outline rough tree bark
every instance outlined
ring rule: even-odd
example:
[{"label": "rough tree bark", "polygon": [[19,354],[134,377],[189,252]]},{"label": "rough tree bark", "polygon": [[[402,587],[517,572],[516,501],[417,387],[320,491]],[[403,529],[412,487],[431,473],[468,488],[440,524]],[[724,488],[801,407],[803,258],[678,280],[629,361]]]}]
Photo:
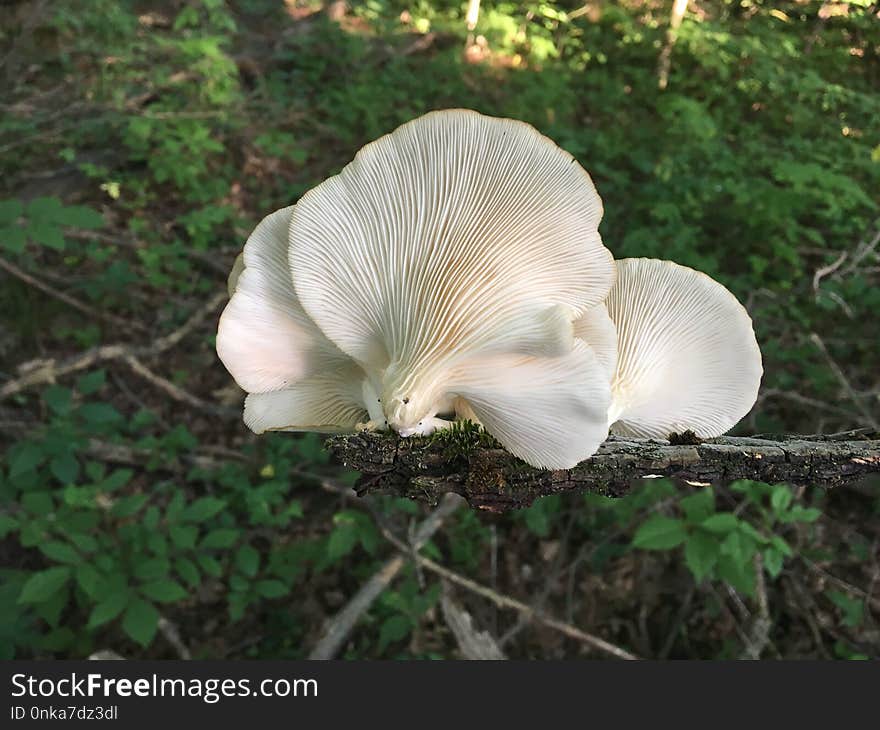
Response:
[{"label": "rough tree bark", "polygon": [[701,441],[691,434],[671,435],[672,442],[611,437],[595,455],[571,469],[554,471],[533,468],[508,453],[484,434],[466,434],[450,438],[401,439],[393,435],[369,433],[333,436],[326,445],[339,460],[362,473],[357,488],[360,493],[379,490],[436,503],[445,492],[460,493],[473,507],[498,512],[528,506],[536,497],[573,490],[589,491],[610,496],[624,495],[636,479],[663,476],[680,478],[697,485],[724,484],[740,479],[831,488],[858,480],[871,473],[880,473],[880,432],[864,429],[835,435],[724,437]]}]

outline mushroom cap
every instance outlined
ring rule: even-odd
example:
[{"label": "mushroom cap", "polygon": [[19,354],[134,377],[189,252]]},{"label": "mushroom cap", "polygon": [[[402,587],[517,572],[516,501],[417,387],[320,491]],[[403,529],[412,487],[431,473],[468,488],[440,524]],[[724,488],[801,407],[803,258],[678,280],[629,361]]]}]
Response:
[{"label": "mushroom cap", "polygon": [[732,428],[753,407],[762,375],[762,359],[749,314],[729,290],[705,274],[669,261],[636,258],[617,261],[618,277],[605,304],[617,330],[618,360],[612,387],[612,403],[608,415],[612,433],[643,438],[666,438],[670,433],[688,430],[703,438],[718,436]]},{"label": "mushroom cap", "polygon": [[322,333],[301,307],[289,275],[288,252],[288,231],[293,207],[286,207],[264,218],[250,236],[230,275],[229,286],[234,292],[220,319],[216,344],[219,357],[239,385],[250,394],[245,404],[245,421],[256,432],[273,429],[320,430],[352,429],[366,414],[360,394],[364,373]]},{"label": "mushroom cap", "polygon": [[592,349],[603,368],[609,382],[612,381],[617,368],[618,352],[617,330],[604,303],[595,306],[582,314],[574,323],[573,329],[575,337],[585,342]]},{"label": "mushroom cap", "polygon": [[451,391],[465,401],[457,409],[462,410],[469,408],[486,430],[510,452],[533,466],[550,469],[569,469],[593,454],[607,437],[608,429],[607,414],[611,396],[609,382],[594,352],[584,342],[576,341],[568,354],[555,357],[536,357],[517,355],[492,355],[478,361],[471,361],[450,376]]},{"label": "mushroom cap", "polygon": [[305,310],[331,340],[383,383],[383,403],[391,423],[417,417],[416,401],[405,407],[411,387],[422,411],[430,398],[418,394],[430,387],[442,394],[449,372],[467,359],[505,353],[536,356],[561,355],[572,349],[572,317],[603,301],[614,279],[613,260],[597,233],[603,207],[589,176],[572,157],[526,123],[484,116],[466,109],[430,113],[365,146],[342,171],[302,196],[292,216],[290,258],[294,285]]},{"label": "mushroom cap", "polygon": [[257,434],[267,431],[306,431],[332,433],[353,431],[356,424],[365,420],[367,412],[361,399],[361,381],[364,372],[350,359],[347,364],[325,374],[312,375],[282,390],[265,393],[251,393],[245,399],[244,416],[245,424]]}]

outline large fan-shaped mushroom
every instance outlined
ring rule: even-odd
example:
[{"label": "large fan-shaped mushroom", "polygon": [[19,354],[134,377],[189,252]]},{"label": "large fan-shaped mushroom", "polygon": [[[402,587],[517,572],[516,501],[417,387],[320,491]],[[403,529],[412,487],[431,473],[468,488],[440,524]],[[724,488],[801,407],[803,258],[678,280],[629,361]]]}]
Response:
[{"label": "large fan-shaped mushroom", "polygon": [[[693,431],[700,437],[718,436],[732,428],[751,408],[756,399],[762,373],[761,356],[747,311],[725,287],[701,272],[667,261],[635,258],[617,261],[617,280],[604,304],[617,332],[617,359],[612,382],[612,401],[608,416],[612,433],[645,438],[664,438],[673,432]],[[607,347],[609,334],[603,311],[594,308],[575,322],[575,334],[601,351]]]},{"label": "large fan-shaped mushroom", "polygon": [[[606,434],[607,425],[596,409],[608,396],[602,365],[588,348],[574,347],[572,318],[604,300],[614,279],[613,260],[597,234],[603,206],[588,175],[571,156],[525,123],[487,117],[468,110],[429,113],[366,146],[342,172],[307,193],[295,207],[291,220],[290,271],[303,308],[330,340],[360,365],[376,385],[384,418],[401,435],[427,433],[445,422],[439,417],[460,398],[508,449],[541,467],[568,468],[591,453]],[[567,381],[556,376],[563,359],[579,374]],[[531,428],[504,427],[515,416]],[[550,443],[565,444],[565,448],[543,448]],[[490,375],[502,378],[503,388]]]}]

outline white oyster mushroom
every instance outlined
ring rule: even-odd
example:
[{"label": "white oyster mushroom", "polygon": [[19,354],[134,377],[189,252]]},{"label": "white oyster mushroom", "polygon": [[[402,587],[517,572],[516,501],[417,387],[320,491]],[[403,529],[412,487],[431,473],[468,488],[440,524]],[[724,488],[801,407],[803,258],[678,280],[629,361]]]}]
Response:
[{"label": "white oyster mushroom", "polygon": [[324,336],[302,309],[290,279],[288,259],[288,231],[293,207],[288,207],[271,214],[259,224],[249,238],[229,277],[229,288],[233,294],[220,319],[217,337],[217,354],[240,386],[249,393],[245,402],[244,421],[257,434],[268,430],[321,431],[326,432],[349,431],[368,417],[363,394],[364,372]]},{"label": "white oyster mushroom", "polygon": [[[597,356],[585,343],[576,340],[570,353],[554,358],[501,355],[491,355],[479,361],[470,361],[458,371],[450,373],[449,385],[477,415],[487,431],[515,455],[534,466],[557,469],[570,468],[594,453],[607,436],[606,416],[610,402],[609,385]],[[552,429],[552,437],[548,437],[548,428]]]},{"label": "white oyster mushroom", "polygon": [[[303,309],[333,343],[363,367],[382,407],[381,419],[402,435],[423,434],[446,424],[444,413],[466,407],[510,451],[537,467],[568,468],[593,453],[607,433],[608,378],[598,358],[586,347],[575,345],[572,319],[605,299],[614,280],[614,264],[597,231],[603,208],[589,176],[570,155],[523,122],[493,118],[462,109],[430,113],[365,146],[342,172],[305,194],[293,211],[290,230],[290,272]],[[563,364],[578,377],[560,377]]]},{"label": "white oyster mushroom", "polygon": [[[762,375],[762,358],[748,313],[729,290],[703,273],[668,261],[636,258],[617,261],[617,279],[605,303],[617,334],[617,360],[612,386],[612,401],[608,416],[611,433],[642,438],[666,438],[670,433],[691,430],[699,437],[719,436],[732,428],[753,407]],[[600,311],[591,310],[575,324],[575,333],[600,350],[607,341],[607,330]]]},{"label": "white oyster mushroom", "polygon": [[608,312],[606,305],[602,303],[586,311],[574,321],[574,336],[587,343],[594,352],[602,367],[609,382],[613,380],[617,368],[618,354],[617,329]]}]

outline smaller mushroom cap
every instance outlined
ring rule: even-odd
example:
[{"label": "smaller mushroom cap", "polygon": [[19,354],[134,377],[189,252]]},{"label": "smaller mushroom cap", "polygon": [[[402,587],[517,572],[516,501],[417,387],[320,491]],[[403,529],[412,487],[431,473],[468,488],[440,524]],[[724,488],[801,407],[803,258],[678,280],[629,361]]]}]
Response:
[{"label": "smaller mushroom cap", "polygon": [[[637,258],[617,261],[618,277],[606,302],[608,313],[617,328],[618,357],[609,418],[612,433],[643,438],[666,438],[670,433],[691,430],[703,438],[722,435],[749,412],[756,399],[763,371],[761,355],[748,312],[726,288],[703,273],[668,261]],[[585,329],[576,324],[576,332]]]},{"label": "smaller mushroom cap", "polygon": [[245,401],[244,421],[257,434],[267,430],[299,430],[328,431],[351,430],[367,417],[362,395],[363,371],[324,336],[301,307],[289,275],[288,234],[293,206],[268,215],[254,230],[233,267],[228,283],[232,296],[221,317],[217,335],[217,351],[221,360],[240,386],[250,394]]}]

